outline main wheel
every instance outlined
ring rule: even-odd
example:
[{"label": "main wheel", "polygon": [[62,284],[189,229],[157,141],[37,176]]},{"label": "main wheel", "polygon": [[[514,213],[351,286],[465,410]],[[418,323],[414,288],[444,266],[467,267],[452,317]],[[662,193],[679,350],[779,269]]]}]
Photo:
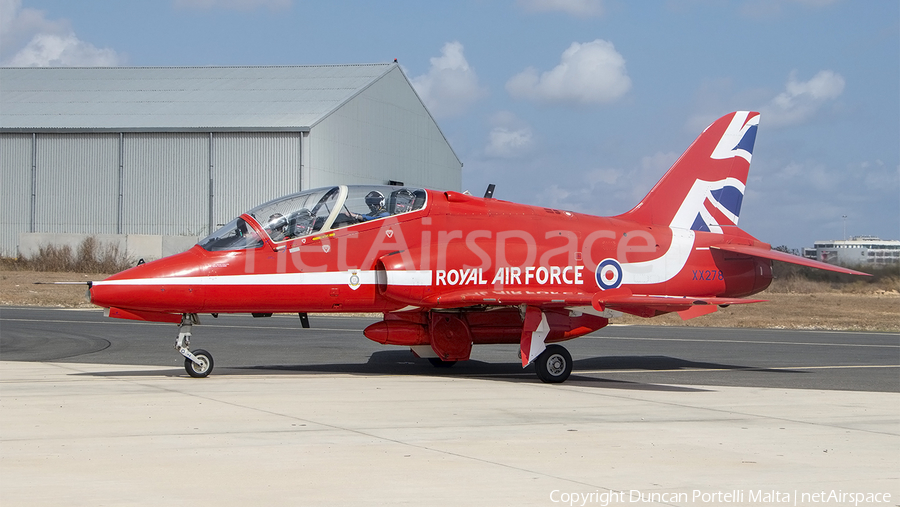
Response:
[{"label": "main wheel", "polygon": [[198,349],[192,352],[200,361],[201,364],[196,364],[190,359],[186,358],[184,363],[187,373],[194,378],[203,378],[208,376],[213,369],[214,363],[212,355],[208,352],[202,349]]},{"label": "main wheel", "polygon": [[549,345],[535,360],[536,373],[540,380],[546,383],[562,383],[570,376],[573,364],[572,358],[569,352],[563,347],[559,345]]}]

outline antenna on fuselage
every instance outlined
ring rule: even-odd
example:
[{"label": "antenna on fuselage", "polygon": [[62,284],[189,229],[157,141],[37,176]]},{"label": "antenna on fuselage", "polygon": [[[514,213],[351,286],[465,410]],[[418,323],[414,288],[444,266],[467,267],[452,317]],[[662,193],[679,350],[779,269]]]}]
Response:
[{"label": "antenna on fuselage", "polygon": [[489,184],[484,195],[485,200],[486,199],[492,199],[495,188],[495,184]]}]

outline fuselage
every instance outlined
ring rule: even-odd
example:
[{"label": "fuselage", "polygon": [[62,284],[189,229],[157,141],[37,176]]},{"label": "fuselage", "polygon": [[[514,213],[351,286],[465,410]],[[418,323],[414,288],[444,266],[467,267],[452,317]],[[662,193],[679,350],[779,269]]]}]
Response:
[{"label": "fuselage", "polygon": [[735,227],[735,234],[720,234],[658,226],[475,197],[455,192],[418,191],[422,202],[415,208],[365,221],[344,221],[342,216],[355,214],[337,199],[328,217],[332,226],[287,238],[272,233],[257,213],[245,214],[236,220],[245,228],[236,249],[219,237],[207,240],[183,253],[134,267],[92,285],[91,301],[100,306],[163,313],[390,312],[412,306],[423,310],[475,306],[500,306],[535,300],[557,301],[561,307],[585,306],[596,292],[625,286],[634,293],[694,297],[741,297],[765,290],[771,279],[771,261],[712,250],[708,246],[721,243],[756,244],[760,243]]}]

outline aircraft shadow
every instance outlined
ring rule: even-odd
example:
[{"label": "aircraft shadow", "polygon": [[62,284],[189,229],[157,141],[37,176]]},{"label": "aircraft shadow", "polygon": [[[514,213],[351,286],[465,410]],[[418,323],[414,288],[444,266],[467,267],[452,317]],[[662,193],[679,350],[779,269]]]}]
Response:
[{"label": "aircraft shadow", "polygon": [[[372,354],[366,363],[343,363],[239,366],[220,366],[212,374],[216,376],[266,375],[278,372],[288,373],[332,373],[356,375],[380,375],[465,378],[520,383],[540,383],[535,374],[533,365],[523,369],[518,362],[497,363],[474,360],[459,362],[451,368],[435,368],[427,360],[415,358],[406,350],[379,351]],[[573,372],[565,385],[608,389],[677,392],[703,392],[709,389],[608,378],[602,377],[604,373],[614,374],[621,371],[654,372],[687,370],[706,371],[745,371],[779,373],[803,373],[790,370],[774,369],[691,361],[667,356],[612,356],[575,360]],[[151,370],[94,372],[77,373],[73,376],[118,377],[188,377],[182,368],[168,368]]]},{"label": "aircraft shadow", "polygon": [[649,370],[653,371],[676,370],[724,370],[747,371],[775,373],[805,373],[804,371],[798,370],[759,367],[691,361],[669,356],[609,356],[584,359],[574,361],[574,370]]}]

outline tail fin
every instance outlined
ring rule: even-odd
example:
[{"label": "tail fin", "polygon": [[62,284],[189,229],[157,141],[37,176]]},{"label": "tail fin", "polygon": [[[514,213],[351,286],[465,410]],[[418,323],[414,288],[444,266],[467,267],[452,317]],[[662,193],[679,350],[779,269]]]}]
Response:
[{"label": "tail fin", "polygon": [[739,111],[722,117],[706,128],[637,206],[619,217],[647,224],[664,225],[691,230],[722,233],[722,226],[737,226],[759,120],[759,112]]}]

